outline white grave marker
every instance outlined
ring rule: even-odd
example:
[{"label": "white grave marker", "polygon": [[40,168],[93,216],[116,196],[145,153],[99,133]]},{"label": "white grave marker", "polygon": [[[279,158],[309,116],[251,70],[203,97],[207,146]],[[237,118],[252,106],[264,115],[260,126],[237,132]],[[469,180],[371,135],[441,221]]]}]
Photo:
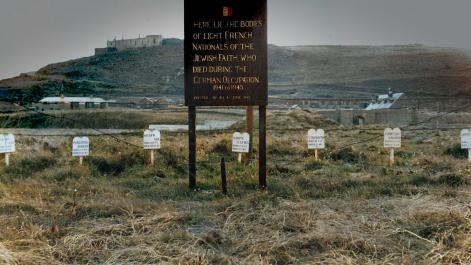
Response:
[{"label": "white grave marker", "polygon": [[79,157],[80,159],[80,165],[84,164],[83,163],[83,157],[89,156],[90,152],[90,141],[88,137],[75,137],[73,140],[72,156],[75,157]]},{"label": "white grave marker", "polygon": [[247,133],[239,133],[237,132],[233,134],[232,148],[232,152],[237,153],[238,153],[238,162],[241,163],[242,161],[242,153],[249,153],[250,139],[250,135]]},{"label": "white grave marker", "polygon": [[394,163],[395,158],[394,157],[394,149],[397,148],[401,148],[402,144],[401,142],[402,140],[402,134],[400,129],[398,128],[393,129],[389,128],[386,128],[384,132],[384,148],[389,148],[390,150],[390,165],[391,167]]},{"label": "white grave marker", "polygon": [[161,136],[160,131],[156,130],[145,130],[144,133],[144,149],[149,150],[161,149]]},{"label": "white grave marker", "polygon": [[155,159],[154,150],[160,149],[161,147],[161,135],[159,130],[145,130],[144,133],[144,139],[143,141],[145,150],[150,150],[151,159],[149,163],[153,166],[155,163]]},{"label": "white grave marker", "polygon": [[471,129],[463,129],[461,132],[461,143],[462,149],[467,149],[468,151],[468,159],[471,163]]},{"label": "white grave marker", "polygon": [[5,162],[6,166],[9,166],[10,162],[10,154],[15,152],[16,150],[15,137],[13,134],[0,134],[0,153],[4,153],[5,155]]},{"label": "white grave marker", "polygon": [[315,156],[316,162],[319,158],[318,157],[318,150],[321,149],[325,149],[325,131],[322,129],[314,130],[316,129],[310,129],[308,132],[308,149],[310,150],[314,149],[315,151]]}]

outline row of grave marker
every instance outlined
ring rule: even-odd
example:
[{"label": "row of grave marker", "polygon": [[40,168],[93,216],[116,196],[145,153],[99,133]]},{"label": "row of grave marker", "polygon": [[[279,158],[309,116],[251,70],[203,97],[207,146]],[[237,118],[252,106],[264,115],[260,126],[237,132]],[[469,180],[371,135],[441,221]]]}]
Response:
[{"label": "row of grave marker", "polygon": [[[402,147],[402,131],[398,128],[388,128],[384,130],[384,148],[390,149],[390,165],[394,165],[394,150]],[[145,130],[143,140],[143,149],[150,150],[151,160],[150,162],[153,166],[155,162],[155,150],[161,149],[161,135],[159,130]],[[315,159],[319,161],[318,150],[326,149],[325,131],[322,129],[310,129],[308,133],[307,141],[309,150],[315,150]],[[250,135],[247,133],[241,133],[237,132],[233,134],[232,145],[232,152],[237,153],[239,163],[241,162],[243,153],[249,153],[250,145]],[[90,155],[90,141],[88,137],[74,137],[72,145],[72,156],[80,158],[80,164],[83,164],[83,158]],[[5,162],[8,167],[10,163],[10,154],[16,152],[15,136],[12,134],[0,134],[0,153],[5,154]],[[468,150],[468,158],[471,163],[471,129],[463,129],[461,132],[461,148]]]}]

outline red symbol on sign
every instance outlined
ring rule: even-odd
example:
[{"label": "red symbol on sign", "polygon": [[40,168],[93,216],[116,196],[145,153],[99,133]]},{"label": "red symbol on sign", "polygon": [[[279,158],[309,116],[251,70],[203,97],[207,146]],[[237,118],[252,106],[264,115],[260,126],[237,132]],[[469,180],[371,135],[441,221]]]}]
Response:
[{"label": "red symbol on sign", "polygon": [[223,16],[226,17],[231,17],[233,14],[233,8],[231,7],[223,7]]}]

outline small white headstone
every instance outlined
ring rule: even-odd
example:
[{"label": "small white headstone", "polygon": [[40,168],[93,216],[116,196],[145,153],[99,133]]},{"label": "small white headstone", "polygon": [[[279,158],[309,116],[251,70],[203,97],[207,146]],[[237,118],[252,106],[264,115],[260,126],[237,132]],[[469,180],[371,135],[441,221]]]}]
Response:
[{"label": "small white headstone", "polygon": [[461,132],[461,143],[462,149],[471,149],[471,129],[463,129]]},{"label": "small white headstone", "polygon": [[319,130],[312,129],[308,131],[308,149],[325,149],[325,133],[323,129],[317,129]]},{"label": "small white headstone", "polygon": [[251,136],[247,133],[239,133],[237,132],[233,134],[232,148],[232,152],[237,153],[249,153],[250,137]]},{"label": "small white headstone", "polygon": [[73,139],[73,143],[72,156],[75,157],[84,157],[89,156],[90,150],[90,141],[88,137],[76,137]]},{"label": "small white headstone", "polygon": [[149,150],[161,149],[161,136],[160,131],[156,130],[148,130],[144,131],[144,149]]},{"label": "small white headstone", "polygon": [[402,137],[401,134],[401,130],[398,128],[393,129],[389,128],[386,128],[384,132],[384,148],[401,148],[401,141]]},{"label": "small white headstone", "polygon": [[0,134],[0,153],[12,153],[16,151],[15,138],[16,137],[12,134]]}]

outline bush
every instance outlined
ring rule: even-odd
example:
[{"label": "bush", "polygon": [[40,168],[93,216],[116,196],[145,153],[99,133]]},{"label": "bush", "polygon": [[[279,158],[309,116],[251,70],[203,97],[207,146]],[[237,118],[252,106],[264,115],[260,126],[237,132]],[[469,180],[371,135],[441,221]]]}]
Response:
[{"label": "bush", "polygon": [[90,164],[103,175],[118,175],[125,171],[127,168],[132,167],[138,165],[144,165],[146,160],[144,156],[141,152],[132,152],[113,157],[90,157]]},{"label": "bush", "polygon": [[230,157],[232,154],[231,143],[229,140],[225,139],[221,141],[220,141],[214,145],[211,149],[211,153],[215,153],[222,157]]},{"label": "bush", "polygon": [[446,150],[445,154],[452,156],[455,158],[460,159],[467,159],[468,157],[468,151],[464,149],[462,149],[460,144],[458,144],[451,147]]},{"label": "bush", "polygon": [[5,172],[9,174],[15,175],[23,177],[29,177],[34,173],[42,171],[46,169],[55,165],[56,161],[52,157],[48,156],[40,156],[32,158],[26,158],[18,160],[13,159],[10,167],[6,168]]},{"label": "bush", "polygon": [[410,159],[414,157],[414,153],[413,152],[405,151],[396,151],[396,157],[406,159]]},{"label": "bush", "polygon": [[366,160],[366,156],[365,155],[358,152],[354,151],[352,147],[348,147],[350,148],[346,148],[336,151],[332,152],[330,156],[335,161],[342,161],[348,163],[358,163]]},{"label": "bush", "polygon": [[451,187],[459,187],[464,185],[465,184],[465,180],[462,176],[458,175],[450,174],[448,175],[444,175],[440,176],[438,182],[441,184],[447,185]]},{"label": "bush", "polygon": [[322,164],[321,162],[316,161],[313,161],[306,163],[304,167],[307,170],[317,170],[321,169],[323,165]]}]

